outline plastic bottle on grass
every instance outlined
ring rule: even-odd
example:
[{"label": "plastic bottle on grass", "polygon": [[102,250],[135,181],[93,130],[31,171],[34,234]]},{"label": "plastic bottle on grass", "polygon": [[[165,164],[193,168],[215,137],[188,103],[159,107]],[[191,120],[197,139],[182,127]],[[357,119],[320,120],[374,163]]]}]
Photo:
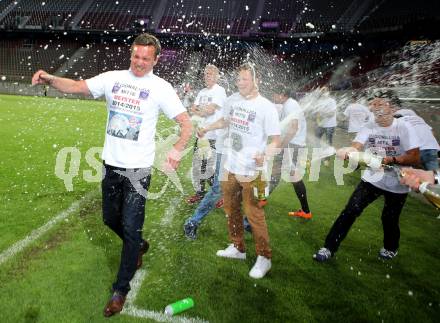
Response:
[{"label": "plastic bottle on grass", "polygon": [[194,306],[194,302],[192,298],[186,298],[181,300],[180,300],[171,304],[167,305],[164,312],[166,315],[173,316],[193,307]]}]

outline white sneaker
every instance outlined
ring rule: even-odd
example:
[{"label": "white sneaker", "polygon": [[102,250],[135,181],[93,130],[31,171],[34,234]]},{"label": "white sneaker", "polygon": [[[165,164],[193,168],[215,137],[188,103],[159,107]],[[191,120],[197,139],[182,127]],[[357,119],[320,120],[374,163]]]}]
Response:
[{"label": "white sneaker", "polygon": [[255,264],[249,273],[249,276],[253,278],[258,279],[263,278],[266,274],[271,268],[271,259],[269,259],[263,256],[258,256]]},{"label": "white sneaker", "polygon": [[230,244],[226,249],[222,250],[218,250],[216,254],[217,256],[222,257],[228,258],[239,259],[243,260],[246,259],[246,254],[245,252],[241,252],[232,244]]}]

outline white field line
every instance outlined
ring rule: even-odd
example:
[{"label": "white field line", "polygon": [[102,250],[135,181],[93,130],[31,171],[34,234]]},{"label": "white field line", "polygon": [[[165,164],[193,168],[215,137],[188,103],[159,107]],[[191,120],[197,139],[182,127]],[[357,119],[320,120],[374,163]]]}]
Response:
[{"label": "white field line", "polygon": [[72,203],[69,208],[61,212],[42,226],[34,230],[27,236],[23,239],[17,242],[7,249],[0,253],[0,265],[7,261],[25,248],[30,244],[39,238],[56,224],[70,216],[72,214],[78,211],[83,204],[89,202],[92,196],[97,192],[95,190],[88,193],[83,197],[79,200]]},{"label": "white field line", "polygon": [[[140,318],[151,319],[160,322],[185,323],[210,323],[197,317],[193,318],[182,315],[174,316],[168,316],[163,313],[155,311],[137,308],[134,304],[135,299],[147,274],[145,270],[138,270],[130,283],[131,287],[131,291],[128,293],[125,305],[121,313],[131,316]],[[165,211],[161,223],[162,226],[167,225],[171,222],[173,214],[177,213],[179,208],[178,204],[181,198],[175,197],[169,202],[169,207]]]},{"label": "white field line", "polygon": [[164,226],[168,225],[171,223],[173,215],[178,211],[179,202],[181,202],[181,198],[177,196],[173,198],[172,198],[169,204],[169,206],[165,211],[161,221],[161,225]]},{"label": "white field line", "polygon": [[142,284],[147,274],[145,270],[138,270],[133,278],[130,283],[132,288],[127,297],[125,305],[121,313],[132,316],[140,318],[152,319],[158,322],[186,323],[208,323],[208,322],[199,318],[195,318],[187,317],[181,315],[177,316],[169,316],[164,314],[160,312],[142,309],[137,308],[134,304],[134,300],[135,300]]}]

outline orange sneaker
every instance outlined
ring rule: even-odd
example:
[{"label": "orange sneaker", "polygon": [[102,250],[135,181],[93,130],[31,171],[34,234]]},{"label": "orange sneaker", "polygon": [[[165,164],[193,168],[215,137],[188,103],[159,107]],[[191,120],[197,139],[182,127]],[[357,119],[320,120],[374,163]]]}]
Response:
[{"label": "orange sneaker", "polygon": [[289,212],[288,215],[291,216],[300,217],[306,219],[310,219],[312,218],[312,214],[311,212],[307,213],[301,209],[297,211]]}]

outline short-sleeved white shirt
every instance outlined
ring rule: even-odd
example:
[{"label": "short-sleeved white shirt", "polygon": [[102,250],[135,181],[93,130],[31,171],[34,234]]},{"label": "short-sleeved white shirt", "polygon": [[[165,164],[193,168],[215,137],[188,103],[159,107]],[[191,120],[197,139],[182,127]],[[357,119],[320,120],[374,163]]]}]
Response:
[{"label": "short-sleeved white shirt", "polygon": [[317,123],[319,127],[325,128],[329,128],[336,127],[337,123],[336,117],[337,107],[336,101],[332,98],[331,97],[327,97],[319,100],[318,103],[317,109],[316,109],[319,114],[318,122]]},{"label": "short-sleeved white shirt", "polygon": [[254,158],[257,153],[264,153],[267,143],[268,136],[280,135],[280,129],[277,111],[273,103],[260,95],[255,98],[247,100],[237,92],[229,97],[225,104],[223,111],[225,120],[229,120],[229,125],[227,131],[227,144],[224,148],[224,153],[226,156],[225,169],[234,174],[251,176],[255,175],[256,166]]},{"label": "short-sleeved white shirt", "polygon": [[145,168],[153,165],[155,154],[155,136],[157,120],[161,111],[169,118],[174,118],[179,114],[186,111],[170,83],[155,75],[151,72],[143,77],[136,77],[129,69],[119,71],[111,71],[100,74],[86,81],[89,90],[94,98],[105,96],[107,104],[108,115],[105,140],[102,158],[108,165],[124,168]]},{"label": "short-sleeved white shirt", "polygon": [[305,117],[303,112],[300,106],[297,101],[289,97],[283,105],[283,112],[282,116],[283,120],[281,122],[281,134],[287,132],[287,129],[283,129],[289,126],[291,120],[298,120],[298,129],[295,135],[289,143],[301,146],[305,146],[306,142],[307,125]]},{"label": "short-sleeved white shirt", "polygon": [[[194,104],[202,108],[205,105],[212,104],[216,104],[219,108],[223,107],[227,96],[224,88],[217,84],[216,84],[211,88],[205,88],[200,91],[195,99]],[[207,116],[200,126],[202,127],[210,124],[216,121],[222,117],[221,109],[217,109],[214,114]],[[204,137],[207,139],[215,140],[217,137],[217,133],[214,129],[214,131],[210,131],[206,133]]]},{"label": "short-sleeved white shirt", "polygon": [[[358,142],[364,145],[365,150],[369,149],[372,152],[384,157],[396,157],[405,154],[406,151],[419,147],[418,139],[414,129],[401,119],[394,119],[392,124],[388,127],[381,127],[374,122],[369,123],[361,129],[353,141]],[[385,170],[382,177],[382,171],[378,171],[367,169],[363,174],[362,179],[383,190],[396,193],[406,193],[410,190],[408,186],[400,184],[397,174],[392,170]]]},{"label": "short-sleeved white shirt", "polygon": [[364,125],[368,123],[372,116],[372,114],[366,106],[358,103],[349,104],[343,114],[348,118],[348,133],[357,133]]},{"label": "short-sleeved white shirt", "polygon": [[432,128],[420,117],[416,115],[410,115],[399,118],[408,123],[414,128],[419,140],[420,146],[420,150],[429,150],[433,149],[436,150],[440,150],[439,144],[438,143],[432,132]]}]

